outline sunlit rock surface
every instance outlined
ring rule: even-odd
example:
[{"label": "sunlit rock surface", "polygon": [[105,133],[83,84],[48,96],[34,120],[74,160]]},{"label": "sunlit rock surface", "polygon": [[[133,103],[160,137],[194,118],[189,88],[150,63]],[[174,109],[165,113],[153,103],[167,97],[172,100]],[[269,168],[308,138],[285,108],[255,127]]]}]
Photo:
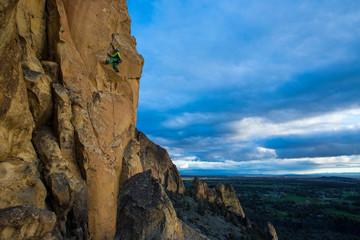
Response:
[{"label": "sunlit rock surface", "polygon": [[[1,56],[0,69],[0,183],[1,195],[0,208],[4,209],[15,206],[34,207],[55,212],[57,217],[53,234],[60,238],[66,235],[84,239],[112,239],[115,233],[116,217],[116,204],[122,167],[123,152],[130,140],[135,137],[136,114],[138,102],[139,84],[144,60],[137,52],[135,38],[130,35],[130,21],[125,0],[94,1],[46,0],[3,0],[0,5],[0,52]],[[112,51],[110,41],[119,48],[123,63],[119,65],[120,73],[116,74],[110,65],[103,64],[107,58],[107,52]]]}]

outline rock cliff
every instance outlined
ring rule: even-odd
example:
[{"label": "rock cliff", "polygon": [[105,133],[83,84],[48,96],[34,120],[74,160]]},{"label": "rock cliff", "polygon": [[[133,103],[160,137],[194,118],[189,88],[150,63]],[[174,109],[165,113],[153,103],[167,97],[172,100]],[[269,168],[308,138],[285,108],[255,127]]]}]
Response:
[{"label": "rock cliff", "polygon": [[[57,238],[74,237],[81,239],[113,239],[116,229],[117,200],[122,172],[124,150],[131,147],[135,137],[136,114],[138,102],[139,84],[144,60],[137,52],[135,39],[130,32],[130,21],[125,0],[94,1],[90,0],[75,1],[69,0],[1,0],[0,7],[0,170],[0,210],[14,218],[20,213],[24,220],[1,220],[0,237],[7,239],[28,239],[27,222],[34,219],[32,228],[37,239],[48,238],[50,233]],[[123,62],[119,65],[120,73],[116,74],[110,65],[103,65],[110,47],[110,41],[119,48]],[[11,227],[18,230],[11,235],[7,235]],[[131,169],[134,173],[139,170]]]},{"label": "rock cliff", "polygon": [[195,177],[192,183],[190,193],[194,198],[199,199],[220,205],[224,205],[230,211],[234,213],[244,219],[245,218],[245,214],[239,201],[236,195],[236,193],[232,186],[219,183],[213,188],[207,186],[206,182],[201,182],[199,178]]},{"label": "rock cliff", "polygon": [[123,163],[122,172],[120,180],[120,184],[121,184],[135,174],[151,169],[154,177],[159,180],[166,190],[179,193],[184,193],[185,189],[184,185],[181,179],[180,174],[175,166],[172,162],[167,151],[165,149],[149,140],[147,136],[143,133],[137,130],[136,129],[135,137],[131,139],[124,151]]}]

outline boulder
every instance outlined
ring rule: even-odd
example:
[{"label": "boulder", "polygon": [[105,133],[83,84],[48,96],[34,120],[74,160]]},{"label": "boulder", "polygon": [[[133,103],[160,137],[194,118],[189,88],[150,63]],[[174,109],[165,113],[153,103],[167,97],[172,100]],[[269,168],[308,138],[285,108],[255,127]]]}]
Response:
[{"label": "boulder", "polygon": [[162,240],[175,239],[184,239],[182,225],[178,219],[176,213],[170,200],[166,194],[164,189],[160,183],[152,175],[150,170],[137,174],[132,177],[124,183],[118,198],[117,230],[115,239],[131,240],[138,239],[157,239]]}]

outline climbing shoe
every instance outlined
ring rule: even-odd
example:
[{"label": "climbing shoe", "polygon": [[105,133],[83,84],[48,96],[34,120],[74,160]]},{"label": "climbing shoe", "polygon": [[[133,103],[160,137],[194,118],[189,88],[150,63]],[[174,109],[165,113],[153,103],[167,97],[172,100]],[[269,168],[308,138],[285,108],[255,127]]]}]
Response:
[{"label": "climbing shoe", "polygon": [[108,64],[109,63],[106,59],[105,62],[105,64]]},{"label": "climbing shoe", "polygon": [[119,70],[115,70],[115,72],[119,72]]}]

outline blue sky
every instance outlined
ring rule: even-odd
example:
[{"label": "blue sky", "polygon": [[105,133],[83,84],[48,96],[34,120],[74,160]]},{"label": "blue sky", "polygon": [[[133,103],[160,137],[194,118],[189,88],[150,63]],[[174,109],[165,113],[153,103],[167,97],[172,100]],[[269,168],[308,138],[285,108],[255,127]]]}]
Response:
[{"label": "blue sky", "polygon": [[249,0],[132,0],[127,3],[132,22],[132,33],[136,38],[138,51],[146,58],[141,80],[137,127],[156,143],[166,148],[181,174],[290,174],[345,173],[360,172],[360,0],[305,0],[301,1],[271,0],[267,1]]}]

